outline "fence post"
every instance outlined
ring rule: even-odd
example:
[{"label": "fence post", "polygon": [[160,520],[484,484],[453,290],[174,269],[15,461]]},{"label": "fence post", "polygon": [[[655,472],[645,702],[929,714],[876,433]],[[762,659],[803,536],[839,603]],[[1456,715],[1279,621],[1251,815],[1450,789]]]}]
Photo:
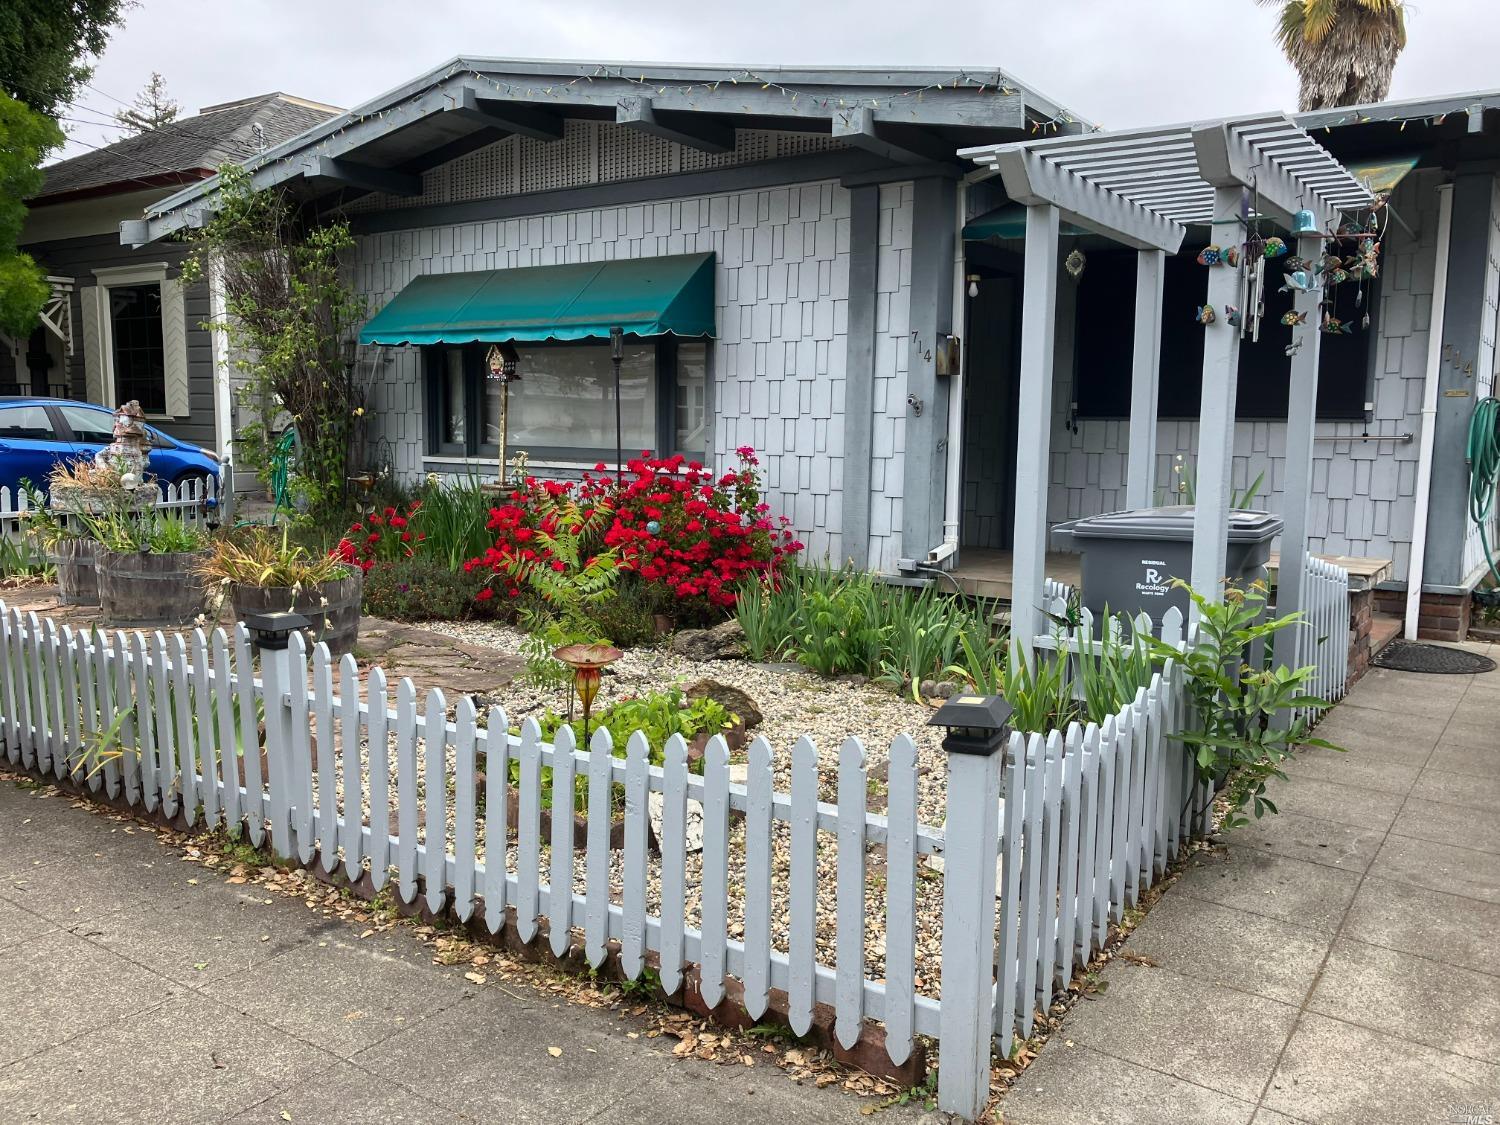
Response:
[{"label": "fence post", "polygon": [[[294,854],[290,817],[290,799],[295,785],[291,765],[292,727],[290,705],[287,694],[291,682],[288,646],[291,633],[309,626],[309,620],[298,613],[247,614],[244,622],[260,658],[265,720],[272,843],[274,853],[288,859]],[[250,675],[248,667],[241,674]]]},{"label": "fence post", "polygon": [[956,696],[943,705],[930,722],[949,729],[942,745],[948,754],[948,768],[944,857],[942,958],[944,987],[940,1019],[942,1051],[938,1096],[939,1109],[972,1120],[980,1115],[989,1097],[995,987],[995,885],[999,848],[1001,750],[1008,732],[1009,706],[1000,697]]}]

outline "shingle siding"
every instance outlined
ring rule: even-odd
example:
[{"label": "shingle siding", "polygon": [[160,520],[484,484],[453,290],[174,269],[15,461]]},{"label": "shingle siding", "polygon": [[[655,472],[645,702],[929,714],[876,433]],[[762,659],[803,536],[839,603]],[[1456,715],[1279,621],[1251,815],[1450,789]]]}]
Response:
[{"label": "shingle siding", "polygon": [[[849,192],[831,181],[639,204],[359,236],[351,264],[356,286],[367,295],[373,314],[415,276],[714,251],[717,330],[713,361],[713,460],[716,471],[731,467],[737,446],[754,446],[761,459],[767,499],[775,512],[789,516],[813,557],[842,557],[845,367],[848,320]],[[909,293],[911,186],[882,187],[880,306],[875,423],[877,455],[886,486],[872,489],[871,564],[893,566],[899,529],[905,350],[902,346]],[[400,475],[410,478],[442,464],[424,456],[420,354],[416,348],[365,349],[360,360],[371,377],[375,443]]]}]

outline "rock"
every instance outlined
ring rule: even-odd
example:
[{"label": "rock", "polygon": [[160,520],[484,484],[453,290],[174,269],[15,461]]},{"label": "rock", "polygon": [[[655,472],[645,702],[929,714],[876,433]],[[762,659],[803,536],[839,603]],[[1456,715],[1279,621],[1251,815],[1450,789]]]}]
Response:
[{"label": "rock", "polygon": [[709,629],[693,630],[683,630],[673,635],[670,646],[672,652],[690,659],[707,660],[734,659],[743,656],[745,649],[744,631],[737,621],[731,619]]},{"label": "rock", "polygon": [[739,718],[745,730],[752,730],[763,722],[763,714],[751,697],[741,689],[705,677],[686,688],[686,695],[690,698],[706,698],[717,702]]},{"label": "rock", "polygon": [[[685,851],[689,853],[701,852],[703,844],[704,826],[702,807],[696,801],[689,801],[684,826]],[[651,827],[657,840],[663,839],[664,825],[665,798],[663,794],[651,791],[648,795],[648,814]]]}]

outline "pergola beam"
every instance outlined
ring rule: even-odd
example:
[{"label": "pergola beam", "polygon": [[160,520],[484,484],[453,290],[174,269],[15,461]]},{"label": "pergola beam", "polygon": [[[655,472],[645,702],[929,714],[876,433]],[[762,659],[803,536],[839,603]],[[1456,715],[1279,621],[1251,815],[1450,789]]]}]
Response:
[{"label": "pergola beam", "polygon": [[651,98],[642,96],[626,96],[619,99],[616,109],[616,122],[642,133],[678,143],[703,152],[718,154],[733,151],[736,139],[734,128],[711,119],[694,120],[690,123],[680,120],[672,124],[664,123],[657,115]]},{"label": "pergola beam", "polygon": [[1195,126],[1192,131],[1199,172],[1203,180],[1216,188],[1253,188],[1258,202],[1258,209],[1284,221],[1291,221],[1297,211],[1303,209],[1312,211],[1321,227],[1331,226],[1337,220],[1338,210],[1280,164],[1262,157],[1231,123]]},{"label": "pergola beam", "polygon": [[996,165],[1001,173],[1007,193],[1012,199],[1029,205],[1050,204],[1061,209],[1068,221],[1077,223],[1137,249],[1157,249],[1172,253],[1179,249],[1186,233],[1183,227],[1119,195],[1092,184],[1023,149],[1001,149],[996,155]]}]

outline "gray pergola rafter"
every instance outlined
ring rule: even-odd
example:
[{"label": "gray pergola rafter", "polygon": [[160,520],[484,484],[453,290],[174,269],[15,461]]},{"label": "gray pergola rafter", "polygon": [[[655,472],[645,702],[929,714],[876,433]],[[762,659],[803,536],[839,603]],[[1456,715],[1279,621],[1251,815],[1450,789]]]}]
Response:
[{"label": "gray pergola rafter", "polygon": [[[1028,206],[1016,487],[1012,628],[1025,647],[1040,631],[1046,537],[1059,217],[1139,250],[1126,503],[1139,508],[1153,503],[1157,391],[1164,255],[1179,251],[1189,225],[1210,224],[1213,242],[1237,243],[1251,214],[1286,223],[1299,211],[1311,212],[1318,230],[1335,231],[1341,212],[1368,205],[1371,193],[1301,127],[1282,113],[1111,133],[1095,133],[962,150],[961,154],[1001,175],[1009,197]],[[1205,326],[1203,391],[1199,427],[1192,584],[1209,597],[1217,596],[1225,564],[1240,330],[1223,317]],[[1289,428],[1289,501],[1283,552],[1281,610],[1297,609],[1306,544],[1305,496],[1310,478],[1319,332],[1315,315],[1293,331],[1301,346],[1294,366],[1291,411],[1308,416]],[[1214,269],[1209,274],[1208,306],[1222,310],[1242,299],[1238,269]],[[1299,239],[1298,254],[1313,257],[1322,247],[1316,236]]]}]

